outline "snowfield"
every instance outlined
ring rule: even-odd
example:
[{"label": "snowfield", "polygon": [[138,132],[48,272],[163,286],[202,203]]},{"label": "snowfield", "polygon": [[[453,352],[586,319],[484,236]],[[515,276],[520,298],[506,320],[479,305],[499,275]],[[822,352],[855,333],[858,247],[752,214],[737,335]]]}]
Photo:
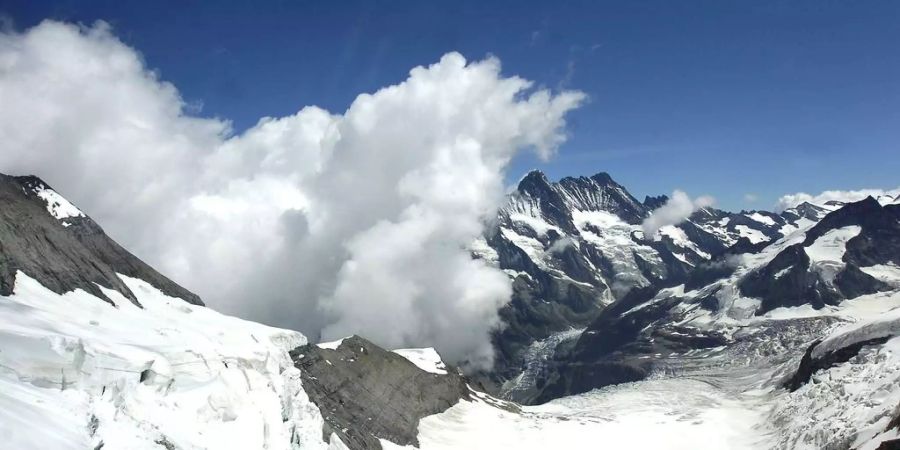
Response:
[{"label": "snowfield", "polygon": [[[786,395],[774,405],[770,420],[779,428],[776,448],[786,450],[807,450],[852,448],[862,450],[876,450],[882,441],[900,438],[897,429],[888,430],[887,425],[900,411],[900,337],[894,337],[881,346],[864,347],[860,353],[847,362],[814,374],[812,379],[796,391]],[[884,336],[896,336],[900,328],[900,307],[873,319],[851,324],[835,331],[823,342],[819,353],[837,346]]]},{"label": "snowfield", "polygon": [[819,237],[809,246],[804,248],[811,261],[815,263],[822,262],[833,262],[840,263],[846,251],[846,243],[861,232],[861,227],[857,226],[849,226],[838,229],[831,230]]},{"label": "snowfield", "polygon": [[[166,296],[142,280],[121,277],[145,308],[140,309],[115,291],[104,290],[116,307],[79,290],[59,296],[19,272],[14,296],[0,298],[0,437],[5,448],[28,449],[103,449],[299,449],[336,450],[346,448],[334,434],[328,443],[322,441],[323,416],[307,396],[287,351],[307,343],[303,335],[234,318]],[[702,354],[670,356],[667,362],[676,370],[658,373],[645,381],[614,386],[533,406],[520,406],[477,392],[442,413],[424,418],[419,425],[420,449],[533,449],[564,448],[761,449],[876,448],[879,442],[897,437],[895,431],[884,431],[900,399],[900,337],[880,347],[865,348],[855,359],[814,375],[813,380],[791,394],[779,386],[780,378],[795,368],[797,361],[771,351],[716,348]],[[815,314],[834,316],[841,325],[822,343],[823,349],[900,332],[900,292],[864,296]],[[764,317],[733,321],[747,334],[816,315],[798,308]],[[428,348],[394,350],[422,369],[439,375],[447,371],[436,350]],[[547,359],[550,346],[534,348],[536,363]],[[576,337],[580,329],[554,335],[553,343]],[[412,449],[381,440],[384,449]]]},{"label": "snowfield", "polygon": [[[653,380],[616,386],[554,401],[540,406],[520,407],[509,404],[506,409],[497,407],[499,401],[483,396],[471,401],[462,401],[445,412],[425,418],[419,425],[421,450],[467,449],[476,450],[501,449],[536,449],[621,448],[689,450],[751,449],[766,448],[766,438],[756,429],[762,421],[763,411],[750,400],[731,397],[709,383],[688,379]],[[385,450],[398,449],[410,450],[414,447],[401,447],[382,440]]]},{"label": "snowfield", "polygon": [[322,417],[301,388],[299,374],[286,352],[307,341],[301,334],[237,319],[166,296],[141,280],[121,277],[145,308],[140,309],[114,290],[103,292],[116,303],[115,307],[80,290],[62,295],[55,294],[20,272],[17,277],[15,295],[0,298],[0,433],[5,449],[79,449],[98,448],[115,449],[204,448],[281,449],[296,448],[325,449],[330,447],[322,441]]}]

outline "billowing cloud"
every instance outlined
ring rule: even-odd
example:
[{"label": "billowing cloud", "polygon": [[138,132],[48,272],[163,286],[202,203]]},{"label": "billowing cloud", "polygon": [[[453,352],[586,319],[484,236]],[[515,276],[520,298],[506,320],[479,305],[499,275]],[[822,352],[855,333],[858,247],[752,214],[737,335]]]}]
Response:
[{"label": "billowing cloud", "polygon": [[900,201],[900,187],[891,190],[875,189],[847,190],[845,191],[839,190],[829,190],[816,195],[801,192],[785,195],[779,198],[775,206],[776,211],[780,212],[786,209],[794,207],[804,202],[807,202],[818,205],[822,205],[829,201],[854,202],[862,200],[869,196],[878,199],[883,202]]},{"label": "billowing cloud", "polygon": [[483,368],[493,360],[488,332],[499,325],[497,310],[511,297],[507,276],[470,257],[466,247],[481,232],[503,198],[503,173],[514,154],[529,149],[546,158],[565,140],[565,114],[583,101],[581,93],[536,90],[523,78],[502,76],[496,58],[472,63],[452,52],[431,66],[413,68],[405,81],[359,97],[340,115],[310,106],[289,117],[263,118],[255,127],[234,136],[227,121],[193,116],[176,89],[147,69],[139,55],[116,38],[105,24],[83,27],[47,21],[24,33],[0,33],[0,142],[0,172],[37,174],[98,220],[114,238],[221,310],[271,324],[299,329],[314,339],[360,333],[388,347],[435,346],[452,361]]},{"label": "billowing cloud", "polygon": [[707,196],[702,196],[692,200],[685,192],[676,189],[665,204],[652,212],[642,223],[643,232],[645,237],[655,239],[660,228],[670,225],[676,225],[686,220],[692,213],[701,208],[712,206],[715,202],[714,198]]}]

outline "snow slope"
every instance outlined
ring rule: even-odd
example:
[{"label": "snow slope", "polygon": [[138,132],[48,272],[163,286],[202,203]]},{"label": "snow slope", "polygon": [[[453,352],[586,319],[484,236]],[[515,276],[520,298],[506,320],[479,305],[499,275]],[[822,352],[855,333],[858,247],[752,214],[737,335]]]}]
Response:
[{"label": "snow slope", "polygon": [[59,220],[74,217],[83,217],[84,213],[55,191],[42,185],[40,185],[33,188],[33,192],[47,203],[47,209],[49,213]]},{"label": "snow slope", "polygon": [[443,375],[447,373],[446,366],[435,349],[430,348],[419,348],[401,349],[393,350],[393,352],[402,356],[414,364],[420,369],[430,373]]},{"label": "snow slope", "polygon": [[[425,418],[419,426],[421,450],[466,449],[479,450],[516,448],[521,449],[633,448],[638,449],[705,450],[766,448],[766,438],[755,429],[762,423],[764,411],[750,399],[729,396],[709,383],[688,379],[654,380],[616,386],[558,400],[539,406],[518,407],[511,404],[503,404],[487,396],[478,396],[471,401],[462,401],[446,412]],[[385,449],[412,449],[412,447],[401,447],[382,441]]]},{"label": "snow slope", "polygon": [[322,441],[322,416],[300,387],[299,373],[291,361],[287,351],[307,341],[301,334],[237,319],[165,295],[143,281],[121,276],[145,309],[140,309],[116,291],[103,290],[115,303],[115,307],[80,290],[58,296],[19,271],[14,295],[0,298],[0,431],[5,449],[79,449],[104,447],[110,449],[158,449],[169,444],[177,448],[310,449],[343,448],[339,441],[330,446]]},{"label": "snow slope", "polygon": [[[866,347],[847,362],[814,374],[812,379],[796,391],[785,395],[774,405],[770,419],[780,430],[774,448],[788,450],[816,450],[824,448],[851,448],[863,450],[876,450],[883,440],[900,438],[897,429],[888,429],[888,424],[898,411],[900,401],[900,337],[893,337],[883,345]],[[813,352],[820,353],[851,343],[888,336],[897,336],[900,331],[900,307],[834,330]],[[900,295],[893,295],[895,301],[900,299]]]}]

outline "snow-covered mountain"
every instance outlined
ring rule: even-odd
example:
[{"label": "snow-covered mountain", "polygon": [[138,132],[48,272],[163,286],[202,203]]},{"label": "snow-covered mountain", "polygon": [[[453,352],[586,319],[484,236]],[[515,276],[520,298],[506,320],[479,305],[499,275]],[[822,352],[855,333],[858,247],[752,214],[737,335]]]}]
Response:
[{"label": "snow-covered mountain", "polygon": [[[640,223],[668,200],[664,195],[639,202],[606,174],[549,182],[540,172],[527,175],[499,214],[497,225],[473,253],[500,266],[514,279],[515,297],[505,311],[510,326],[497,335],[502,358],[493,379],[501,396],[522,402],[539,403],[622,383],[645,383],[667,378],[713,379],[732,396],[761,390],[789,405],[807,387],[794,383],[795,391],[783,398],[776,392],[798,373],[828,370],[854,360],[861,347],[874,353],[889,379],[897,381],[889,344],[900,325],[879,325],[884,332],[875,340],[836,350],[841,358],[824,358],[829,363],[802,367],[791,376],[809,345],[847,327],[876,320],[880,314],[893,314],[900,305],[900,213],[896,197],[884,196],[849,203],[830,201],[819,204],[805,202],[781,212],[749,211],[731,213],[707,207],[700,209],[680,224],[663,227],[655,238],[644,237]],[[798,428],[782,427],[771,432],[778,448],[853,448],[878,433],[892,433],[867,423],[870,435],[860,435],[846,423],[848,413],[828,400],[817,399],[822,423]],[[878,399],[853,412],[878,418],[889,417],[898,402]],[[858,398],[879,398],[882,382],[859,380]],[[752,383],[734,383],[749,371],[767,374]],[[822,422],[842,429],[841,433],[823,433]],[[580,313],[556,315],[555,310]]]},{"label": "snow-covered mountain", "polygon": [[[436,353],[412,349],[390,354],[357,337],[333,347],[310,345],[302,334],[221,315],[205,307],[198,297],[161,275],[107,237],[95,222],[38,178],[0,176],[0,362],[0,432],[4,448],[17,449],[235,449],[381,449],[380,438],[401,445],[416,443],[418,419],[443,411],[473,395],[458,372],[423,368]],[[342,386],[340,408],[334,409],[335,386]],[[365,396],[360,392],[387,392],[391,395]],[[391,417],[384,408],[398,412]]]},{"label": "snow-covered mountain", "polygon": [[765,211],[746,211],[732,213],[709,207],[700,208],[682,223],[662,227],[656,236],[644,236],[641,225],[644,220],[669,200],[666,196],[648,197],[641,203],[606,173],[551,182],[540,171],[532,171],[522,179],[499,212],[497,221],[484,238],[473,244],[473,254],[498,266],[513,279],[514,295],[512,301],[501,313],[507,325],[495,339],[499,355],[492,381],[506,385],[501,389],[513,399],[524,400],[531,394],[515,392],[529,389],[520,378],[536,348],[586,327],[610,304],[636,295],[682,284],[696,285],[725,270],[721,265],[732,255],[756,251],[792,232],[815,223],[836,206],[821,207],[806,203],[778,214]]},{"label": "snow-covered mountain", "polygon": [[302,334],[225,316],[203,306],[199,298],[140,261],[106,236],[97,223],[36,177],[0,177],[0,434],[6,448],[203,449],[413,449],[583,448],[752,449],[890,449],[900,444],[900,206],[896,198],[870,198],[855,202],[804,203],[782,212],[699,210],[682,223],[661,228],[658,236],[645,237],[640,223],[669,199],[651,196],[640,202],[606,174],[550,182],[537,171],[524,178],[484,238],[472,244],[472,253],[502,268],[513,281],[514,299],[501,313],[507,325],[494,336],[499,356],[496,372],[467,376],[443,362],[433,349],[385,350],[357,335],[329,343],[310,344]]}]

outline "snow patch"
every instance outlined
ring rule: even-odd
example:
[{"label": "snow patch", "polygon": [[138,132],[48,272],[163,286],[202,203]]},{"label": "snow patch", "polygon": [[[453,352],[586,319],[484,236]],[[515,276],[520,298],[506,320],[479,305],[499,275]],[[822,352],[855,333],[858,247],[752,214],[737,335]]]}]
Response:
[{"label": "snow patch", "polygon": [[736,225],[735,229],[741,237],[745,237],[750,240],[751,243],[756,244],[770,240],[761,231],[751,228],[745,225]]},{"label": "snow patch", "polygon": [[510,221],[522,223],[526,225],[533,230],[540,236],[546,235],[548,231],[553,230],[560,234],[563,234],[559,228],[545,221],[540,218],[529,215],[517,213],[509,215]]},{"label": "snow patch", "polygon": [[749,214],[744,215],[753,220],[768,226],[775,226],[776,222],[770,217],[764,215],[756,212]]},{"label": "snow patch", "polygon": [[900,267],[890,263],[888,264],[880,265],[876,265],[860,268],[861,271],[887,284],[894,286],[900,286]]},{"label": "snow patch", "polygon": [[818,238],[809,246],[805,248],[805,252],[810,258],[813,263],[822,262],[841,262],[846,251],[846,242],[859,234],[862,228],[854,225],[831,230]]},{"label": "snow patch", "polygon": [[42,185],[32,189],[36,195],[45,201],[48,212],[54,217],[59,220],[76,217],[85,217],[84,213],[55,191]]},{"label": "snow patch", "polygon": [[316,346],[322,349],[337,350],[344,340],[349,337],[345,337],[334,341],[318,343],[317,342]]},{"label": "snow patch", "polygon": [[[669,225],[659,229],[659,233],[670,238],[674,244],[682,248],[689,249],[699,256],[705,259],[710,259],[711,255],[703,251],[692,242],[684,231],[677,226]],[[685,262],[684,256],[679,255],[675,255]]]},{"label": "snow patch", "polygon": [[398,349],[392,351],[403,357],[411,362],[424,371],[435,374],[446,375],[447,373],[446,366],[435,349],[430,348],[420,348]]}]

